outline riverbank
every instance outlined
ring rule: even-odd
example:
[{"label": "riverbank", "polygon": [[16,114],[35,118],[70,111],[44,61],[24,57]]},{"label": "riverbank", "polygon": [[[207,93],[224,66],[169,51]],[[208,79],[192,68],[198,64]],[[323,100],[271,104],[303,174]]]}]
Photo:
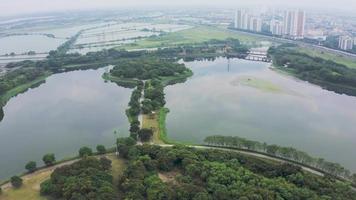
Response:
[{"label": "riverbank", "polygon": [[45,75],[42,76],[30,82],[20,85],[17,86],[8,91],[4,94],[0,96],[0,105],[1,107],[5,105],[11,98],[17,96],[17,95],[25,92],[29,89],[40,85],[45,82],[46,78],[53,74],[50,72],[46,72]]}]

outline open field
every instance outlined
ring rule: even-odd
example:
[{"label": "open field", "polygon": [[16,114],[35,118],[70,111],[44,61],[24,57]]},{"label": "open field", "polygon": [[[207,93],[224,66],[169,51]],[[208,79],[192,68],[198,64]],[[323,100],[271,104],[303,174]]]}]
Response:
[{"label": "open field", "polygon": [[153,130],[153,135],[152,140],[151,142],[155,144],[164,144],[164,143],[160,138],[160,134],[161,130],[160,129],[158,120],[159,116],[159,112],[155,112],[154,114],[147,114],[143,115],[143,117],[142,128],[151,129]]},{"label": "open field", "polygon": [[[40,184],[44,181],[48,179],[53,171],[57,168],[65,165],[69,165],[78,160],[76,159],[70,161],[47,168],[39,170],[33,173],[26,175],[22,177],[23,181],[23,185],[18,189],[14,189],[10,184],[6,184],[2,186],[3,192],[0,196],[0,200],[24,200],[24,196],[26,200],[46,200],[47,198],[40,196]],[[114,154],[108,154],[107,156],[112,162],[112,175],[116,181],[122,172],[125,166],[125,162],[121,159],[118,159]]]},{"label": "open field", "polygon": [[300,52],[305,53],[311,56],[315,57],[319,57],[324,59],[331,60],[337,63],[345,65],[350,68],[356,69],[356,59],[350,58],[324,51],[317,49],[311,48],[307,48],[302,47],[298,48],[299,53]]},{"label": "open field", "polygon": [[121,49],[137,49],[152,48],[169,47],[187,44],[200,43],[208,41],[212,39],[216,39],[223,40],[229,38],[235,38],[239,40],[244,43],[253,43],[264,40],[257,36],[247,35],[242,35],[222,28],[207,26],[199,26],[196,27],[180,31],[166,34],[166,35],[144,39],[139,41],[135,43],[125,45],[118,48]]}]

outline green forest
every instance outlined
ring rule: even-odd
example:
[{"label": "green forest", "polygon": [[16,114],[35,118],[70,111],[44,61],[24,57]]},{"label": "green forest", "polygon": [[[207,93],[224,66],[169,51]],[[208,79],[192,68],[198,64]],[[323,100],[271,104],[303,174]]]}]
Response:
[{"label": "green forest", "polygon": [[293,165],[263,160],[259,158],[246,156],[241,154],[229,151],[190,148],[185,146],[163,147],[151,145],[136,146],[133,139],[118,139],[119,156],[127,161],[127,166],[115,183],[107,170],[110,163],[103,158],[99,159],[86,157],[70,166],[61,167],[55,170],[50,179],[41,184],[41,191],[43,195],[48,195],[59,198],[72,199],[133,199],[137,200],[142,199],[154,200],[167,199],[178,199],[207,200],[211,199],[224,200],[232,199],[247,200],[272,200],[276,199],[295,200],[309,199],[322,200],[349,200],[356,199],[356,192],[351,189],[349,185],[326,176],[321,177],[305,172],[300,168]]}]

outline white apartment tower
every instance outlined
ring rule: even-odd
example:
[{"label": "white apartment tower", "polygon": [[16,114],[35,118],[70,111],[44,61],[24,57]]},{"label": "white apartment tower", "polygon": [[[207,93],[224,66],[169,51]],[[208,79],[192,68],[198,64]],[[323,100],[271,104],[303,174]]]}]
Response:
[{"label": "white apartment tower", "polygon": [[262,23],[261,19],[253,17],[249,19],[249,30],[256,32],[261,32],[262,28]]},{"label": "white apartment tower", "polygon": [[353,38],[352,38],[348,36],[340,36],[339,39],[339,48],[343,50],[349,50],[353,49],[353,45],[354,43]]},{"label": "white apartment tower", "polygon": [[241,29],[245,29],[245,30],[249,28],[249,16],[245,11],[240,9],[241,10],[237,10],[235,14],[235,19],[234,28]]},{"label": "white apartment tower", "polygon": [[279,35],[279,36],[283,35],[284,31],[282,22],[274,20],[272,20],[270,24],[270,31],[272,34],[273,35]]},{"label": "white apartment tower", "polygon": [[294,39],[299,39],[304,37],[305,25],[305,11],[297,10],[299,11],[285,11],[284,17],[284,21],[283,25],[284,29],[283,34]]},{"label": "white apartment tower", "polygon": [[261,32],[262,28],[262,20],[256,17],[253,17],[250,15],[244,10],[240,9],[235,12],[234,27],[234,28],[244,30],[248,30],[256,32]]}]

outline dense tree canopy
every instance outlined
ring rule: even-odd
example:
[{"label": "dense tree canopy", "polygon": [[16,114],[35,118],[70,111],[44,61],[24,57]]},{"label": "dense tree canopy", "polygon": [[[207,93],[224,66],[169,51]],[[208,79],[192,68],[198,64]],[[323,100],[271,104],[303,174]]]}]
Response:
[{"label": "dense tree canopy", "polygon": [[[320,177],[304,172],[298,167],[292,165],[270,162],[257,158],[249,157],[233,152],[213,150],[200,150],[184,147],[163,148],[156,146],[144,145],[142,146],[131,146],[128,150],[130,153],[128,166],[125,171],[119,182],[119,188],[126,199],[241,199],[283,199],[287,200],[318,199],[326,200],[333,199],[356,199],[356,194],[347,184],[340,182],[328,177]],[[175,174],[170,177],[169,174]]]},{"label": "dense tree canopy", "polygon": [[107,200],[116,199],[113,186],[113,178],[108,172],[111,166],[110,161],[104,158],[99,160],[95,158],[87,157],[71,165],[58,168],[53,172],[50,179],[46,181],[41,184],[41,194],[51,196],[55,198],[73,199],[102,200]]}]

